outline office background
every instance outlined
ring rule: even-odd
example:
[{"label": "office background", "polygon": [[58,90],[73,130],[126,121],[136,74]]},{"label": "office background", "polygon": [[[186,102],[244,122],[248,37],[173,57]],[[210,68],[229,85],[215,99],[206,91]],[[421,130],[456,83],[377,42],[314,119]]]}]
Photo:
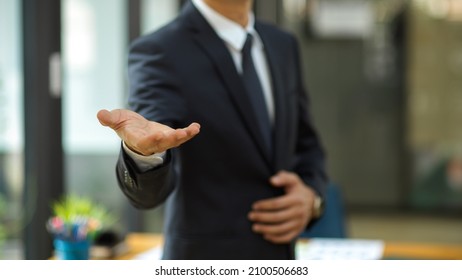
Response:
[{"label": "office background", "polygon": [[[459,127],[462,115],[462,0],[255,0],[255,11],[258,16],[295,33],[301,44],[305,80],[311,96],[313,116],[327,150],[330,176],[340,191],[345,204],[348,235],[352,237],[419,240],[429,242],[462,242],[462,131]],[[0,258],[43,259],[51,255],[51,238],[45,228],[45,221],[50,215],[50,203],[66,192],[89,196],[106,206],[120,218],[115,229],[122,234],[131,231],[161,232],[162,226],[162,208],[141,213],[130,206],[117,187],[114,170],[120,143],[113,132],[97,123],[96,114],[97,110],[125,107],[127,84],[125,70],[128,43],[137,36],[151,32],[175,16],[184,0],[0,0],[0,194],[6,203],[0,203],[0,231],[6,235],[0,246]]]}]

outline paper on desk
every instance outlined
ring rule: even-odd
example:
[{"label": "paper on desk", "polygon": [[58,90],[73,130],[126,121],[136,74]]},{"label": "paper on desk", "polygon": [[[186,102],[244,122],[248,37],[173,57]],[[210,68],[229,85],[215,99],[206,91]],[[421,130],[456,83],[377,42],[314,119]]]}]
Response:
[{"label": "paper on desk", "polygon": [[380,240],[347,239],[323,238],[314,238],[307,242],[298,242],[296,246],[296,253],[297,259],[304,260],[373,260],[382,259],[384,247],[384,242]]},{"label": "paper on desk", "polygon": [[160,260],[162,256],[162,251],[163,251],[161,246],[158,246],[139,254],[132,259],[137,260]]}]

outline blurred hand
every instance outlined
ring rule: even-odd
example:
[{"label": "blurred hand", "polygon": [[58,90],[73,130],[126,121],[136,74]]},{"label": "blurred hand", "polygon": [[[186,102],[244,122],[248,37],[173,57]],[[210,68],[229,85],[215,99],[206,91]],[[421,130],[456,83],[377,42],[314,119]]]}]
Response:
[{"label": "blurred hand", "polygon": [[261,233],[266,240],[279,244],[288,243],[298,236],[307,226],[312,217],[315,196],[315,192],[305,184],[297,174],[285,171],[280,171],[270,179],[270,183],[275,187],[285,189],[285,195],[279,197],[261,200],[256,202],[252,205],[252,210],[249,214],[249,219],[254,223],[252,228],[254,232]]},{"label": "blurred hand", "polygon": [[112,128],[131,150],[139,154],[146,156],[165,151],[178,146],[188,141],[198,134],[200,130],[200,124],[194,123],[185,128],[177,129],[173,129],[157,122],[149,121],[139,114],[129,110],[120,109],[110,111],[106,110],[101,110],[97,113],[97,117],[102,125]]}]

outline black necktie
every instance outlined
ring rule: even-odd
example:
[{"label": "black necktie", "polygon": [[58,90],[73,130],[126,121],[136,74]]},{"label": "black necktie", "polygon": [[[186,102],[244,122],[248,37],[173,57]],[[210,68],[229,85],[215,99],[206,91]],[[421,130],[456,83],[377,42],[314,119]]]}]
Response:
[{"label": "black necktie", "polygon": [[263,137],[265,149],[270,155],[272,148],[272,128],[269,117],[268,108],[267,108],[262,87],[254,65],[251,53],[253,37],[248,33],[246,41],[242,50],[242,78],[251,102],[258,122],[260,132]]}]

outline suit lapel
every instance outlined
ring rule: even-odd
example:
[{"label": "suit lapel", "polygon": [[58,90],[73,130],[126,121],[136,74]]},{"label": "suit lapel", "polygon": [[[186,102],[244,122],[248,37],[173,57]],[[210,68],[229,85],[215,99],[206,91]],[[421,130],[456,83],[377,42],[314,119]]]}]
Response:
[{"label": "suit lapel", "polygon": [[288,134],[286,122],[287,122],[287,102],[284,93],[282,69],[284,69],[284,65],[278,60],[281,56],[276,47],[274,41],[271,45],[271,40],[269,32],[256,22],[256,27],[255,27],[264,44],[266,57],[271,74],[272,81],[273,95],[275,107],[275,121],[273,131],[273,164],[275,171],[288,168],[286,162],[285,164],[287,142],[288,138]]},{"label": "suit lapel", "polygon": [[249,133],[252,137],[257,147],[257,149],[265,159],[269,166],[271,166],[271,161],[269,157],[261,143],[263,143],[263,137],[259,132],[255,114],[248,96],[240,76],[236,69],[234,62],[224,42],[218,36],[212,28],[190,2],[185,8],[184,15],[189,17],[191,21],[191,28],[193,32],[193,37],[197,43],[207,54],[212,61],[223,82],[228,89],[233,104],[239,113],[244,124]]}]

